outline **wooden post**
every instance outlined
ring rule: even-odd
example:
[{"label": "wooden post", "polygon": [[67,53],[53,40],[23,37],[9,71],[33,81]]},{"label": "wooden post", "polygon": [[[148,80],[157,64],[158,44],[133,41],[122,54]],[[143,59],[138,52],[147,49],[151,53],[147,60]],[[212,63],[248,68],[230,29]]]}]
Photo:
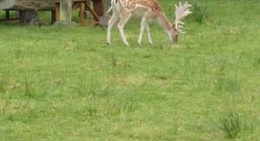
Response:
[{"label": "wooden post", "polygon": [[55,18],[56,16],[56,21],[59,21],[60,19],[60,3],[58,2],[56,3],[55,4],[55,8],[56,14]]},{"label": "wooden post", "polygon": [[88,5],[86,5],[86,8],[90,11],[93,16],[95,21],[98,22],[99,22],[99,17],[93,9]]},{"label": "wooden post", "polygon": [[84,12],[85,8],[85,6],[84,2],[80,2],[80,23],[83,24],[84,22],[85,16]]},{"label": "wooden post", "polygon": [[103,0],[92,0],[93,2],[93,6],[94,10],[98,16],[99,17],[103,16],[104,14],[104,4]]}]

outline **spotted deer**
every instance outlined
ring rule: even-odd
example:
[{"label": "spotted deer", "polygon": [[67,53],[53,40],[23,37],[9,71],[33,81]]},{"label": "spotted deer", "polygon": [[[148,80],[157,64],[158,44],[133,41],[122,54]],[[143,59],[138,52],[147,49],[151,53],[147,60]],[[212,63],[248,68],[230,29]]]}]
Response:
[{"label": "spotted deer", "polygon": [[162,9],[157,0],[111,0],[111,5],[109,10],[108,11],[112,10],[113,14],[108,22],[107,35],[107,45],[111,44],[111,31],[113,27],[117,22],[120,35],[125,45],[129,45],[124,32],[124,27],[125,25],[133,14],[136,13],[141,16],[141,24],[139,36],[138,40],[138,44],[141,44],[142,38],[144,31],[145,30],[146,30],[148,38],[149,43],[153,45],[153,42],[150,34],[149,21],[152,19],[156,19],[160,24],[161,25],[168,36],[171,42],[172,43],[176,43],[178,40],[179,34],[183,32],[181,28],[182,28],[181,24],[184,24],[181,20],[192,12],[188,9],[192,6],[187,2],[183,3],[179,2],[179,5],[175,5],[176,10],[175,11],[175,21],[172,23],[169,21]]}]

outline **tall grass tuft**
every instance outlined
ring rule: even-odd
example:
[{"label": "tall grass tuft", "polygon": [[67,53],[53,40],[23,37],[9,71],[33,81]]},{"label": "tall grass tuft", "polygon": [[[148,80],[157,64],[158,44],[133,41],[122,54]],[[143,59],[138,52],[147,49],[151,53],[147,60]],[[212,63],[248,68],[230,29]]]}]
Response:
[{"label": "tall grass tuft", "polygon": [[220,76],[220,77],[214,80],[214,86],[216,90],[221,91],[237,92],[241,89],[241,80],[240,82],[239,78],[232,76]]},{"label": "tall grass tuft", "polygon": [[238,115],[239,114],[233,111],[230,111],[230,112],[226,114],[220,119],[221,125],[221,130],[225,135],[228,138],[233,138],[231,139],[237,138],[242,129],[242,120],[240,116]]},{"label": "tall grass tuft", "polygon": [[220,119],[220,130],[222,131],[226,138],[233,139],[240,138],[241,135],[247,131],[251,131],[251,133],[254,129],[254,126],[252,122],[253,121],[247,120],[240,115],[239,114],[237,111],[230,110],[229,112],[223,115]]},{"label": "tall grass tuft", "polygon": [[35,97],[34,93],[35,91],[34,87],[29,83],[26,76],[25,75],[24,86],[24,96],[32,98],[33,97]]},{"label": "tall grass tuft", "polygon": [[100,95],[100,90],[99,92],[100,87],[98,83],[95,81],[94,83],[92,80],[89,82],[85,82],[81,81],[77,89],[78,89],[78,92],[81,97],[85,97],[86,95],[87,99],[86,103],[88,103],[86,109],[85,114],[90,117],[93,118],[95,118],[97,115],[98,110],[97,105],[97,96]]},{"label": "tall grass tuft", "polygon": [[6,84],[5,79],[4,81],[1,77],[0,79],[0,92],[4,92],[5,90],[5,88],[4,88]]}]

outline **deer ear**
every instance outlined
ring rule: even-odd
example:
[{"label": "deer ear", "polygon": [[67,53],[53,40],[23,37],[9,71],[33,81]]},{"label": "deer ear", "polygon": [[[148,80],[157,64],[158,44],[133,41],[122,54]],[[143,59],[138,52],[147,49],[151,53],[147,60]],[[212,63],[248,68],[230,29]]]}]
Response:
[{"label": "deer ear", "polygon": [[174,24],[173,22],[172,27],[176,32],[179,32],[178,27],[175,22]]},{"label": "deer ear", "polygon": [[176,27],[176,23],[172,23],[172,28],[174,29],[178,29]]}]

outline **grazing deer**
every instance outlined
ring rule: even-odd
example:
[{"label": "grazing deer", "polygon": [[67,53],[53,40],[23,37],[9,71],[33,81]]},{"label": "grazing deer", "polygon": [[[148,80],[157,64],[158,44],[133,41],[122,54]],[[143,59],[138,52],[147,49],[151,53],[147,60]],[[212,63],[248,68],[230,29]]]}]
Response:
[{"label": "grazing deer", "polygon": [[177,43],[179,34],[183,32],[181,29],[181,25],[179,24],[184,24],[181,20],[192,12],[189,11],[189,7],[192,6],[186,2],[183,4],[179,1],[179,5],[175,5],[176,10],[175,11],[175,23],[171,24],[157,1],[158,0],[111,0],[111,6],[109,10],[107,11],[113,11],[112,17],[110,19],[108,23],[107,36],[107,44],[111,44],[111,31],[113,27],[117,22],[120,35],[124,43],[128,46],[129,44],[124,33],[124,27],[127,22],[132,15],[132,14],[136,13],[142,17],[139,37],[138,40],[138,44],[141,44],[142,38],[145,29],[146,31],[148,36],[148,40],[150,44],[154,44],[153,43],[150,33],[150,30],[148,21],[150,21],[150,19],[156,19],[160,24],[163,28],[169,37],[171,43]]}]

